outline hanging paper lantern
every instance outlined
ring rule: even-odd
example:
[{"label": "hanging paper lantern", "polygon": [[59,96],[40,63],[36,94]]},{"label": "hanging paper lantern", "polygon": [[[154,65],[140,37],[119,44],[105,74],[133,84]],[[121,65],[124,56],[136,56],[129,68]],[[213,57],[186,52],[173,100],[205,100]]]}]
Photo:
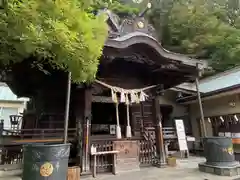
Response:
[{"label": "hanging paper lantern", "polygon": [[234,115],[234,118],[237,123],[239,120],[237,116],[238,115]]},{"label": "hanging paper lantern", "polygon": [[135,101],[134,92],[131,92],[130,95],[131,99],[131,103],[134,103]]},{"label": "hanging paper lantern", "polygon": [[138,93],[135,93],[136,103],[139,104],[140,103],[140,99]]},{"label": "hanging paper lantern", "polygon": [[129,104],[129,98],[127,93],[124,95],[126,96],[125,101],[126,104]]},{"label": "hanging paper lantern", "polygon": [[111,90],[111,93],[113,102],[118,103],[117,95],[115,91],[114,93],[114,90]]},{"label": "hanging paper lantern", "polygon": [[117,103],[118,103],[117,93],[115,91],[114,93],[114,102]]},{"label": "hanging paper lantern", "polygon": [[124,93],[122,92],[121,91],[120,102],[125,103],[126,102],[126,98]]},{"label": "hanging paper lantern", "polygon": [[114,93],[113,89],[111,89],[111,94],[112,100],[114,103]]},{"label": "hanging paper lantern", "polygon": [[141,102],[145,101],[145,97],[144,92],[141,91],[140,94],[140,102]]}]

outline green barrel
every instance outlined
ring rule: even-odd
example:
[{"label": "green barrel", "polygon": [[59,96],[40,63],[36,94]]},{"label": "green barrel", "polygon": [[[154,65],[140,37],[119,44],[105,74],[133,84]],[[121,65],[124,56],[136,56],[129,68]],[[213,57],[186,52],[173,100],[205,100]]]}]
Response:
[{"label": "green barrel", "polygon": [[239,163],[235,161],[235,158],[233,148],[232,139],[227,137],[208,137],[203,139],[204,152],[206,160],[206,164],[214,166],[226,166],[224,167],[234,166],[238,164]]},{"label": "green barrel", "polygon": [[[232,139],[236,140],[239,139],[240,139],[240,124],[238,123],[236,124],[232,124],[228,126],[230,126],[230,130],[232,134]],[[235,153],[235,159],[236,161],[240,161],[240,144],[238,144],[237,142],[234,144],[233,145]]]},{"label": "green barrel", "polygon": [[2,120],[0,120],[0,136],[4,135],[3,134],[4,126],[4,121]]},{"label": "green barrel", "polygon": [[67,178],[68,162],[70,150],[70,144],[33,144],[25,146],[24,145],[23,156],[23,173],[22,180],[66,180]]}]

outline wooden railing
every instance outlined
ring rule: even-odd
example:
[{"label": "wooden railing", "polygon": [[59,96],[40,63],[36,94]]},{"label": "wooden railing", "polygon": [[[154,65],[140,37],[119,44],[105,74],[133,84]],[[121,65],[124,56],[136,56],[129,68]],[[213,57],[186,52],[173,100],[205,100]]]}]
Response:
[{"label": "wooden railing", "polygon": [[[110,172],[113,165],[111,158],[112,158],[110,154],[104,154],[96,157],[97,159],[96,164],[96,168],[97,172]],[[91,142],[91,145],[95,146],[97,150],[97,152],[112,151],[113,149],[113,141],[106,140],[97,140],[99,141],[95,141]],[[91,159],[90,164],[91,168],[93,164],[93,159]]]},{"label": "wooden railing", "polygon": [[[64,130],[62,129],[24,129],[22,130],[2,130],[1,134],[0,135],[0,163],[1,165],[6,164],[14,164],[21,163],[22,161],[22,150],[24,145],[34,143],[59,143],[63,142]],[[68,140],[71,141],[75,139],[76,135],[76,129],[69,129],[68,132]]]},{"label": "wooden railing", "polygon": [[[167,140],[170,139],[177,139],[177,136],[175,128],[171,127],[163,127],[162,130],[163,134],[163,138]],[[151,135],[154,140],[155,138],[155,128],[153,127],[147,127],[143,129],[143,133],[147,132],[147,133]]]},{"label": "wooden railing", "polygon": [[[52,139],[54,138],[59,140],[63,138],[64,134],[64,129],[30,129],[12,130],[7,130],[3,129],[2,132],[1,136],[6,139],[7,138],[9,138],[10,141],[17,142],[26,142],[31,139],[36,140],[43,140]],[[71,128],[73,129],[68,129],[68,137],[69,139],[73,139],[76,136],[77,130],[76,128]]]},{"label": "wooden railing", "polygon": [[157,146],[153,145],[153,142],[149,140],[140,140],[139,143],[139,161],[141,166],[150,166],[154,164],[156,156],[156,147]]},{"label": "wooden railing", "polygon": [[2,145],[1,143],[0,148],[0,165],[9,164],[20,164],[22,161],[22,154],[23,156],[22,149],[22,145]]},{"label": "wooden railing", "polygon": [[147,143],[151,145],[152,151],[155,152],[155,156],[156,154],[156,150],[157,152],[156,147],[156,141],[155,137],[156,139],[155,132],[156,131],[149,131],[149,128],[144,128],[144,131],[143,136]]},{"label": "wooden railing", "polygon": [[[147,140],[141,139],[143,140],[138,140],[139,148],[139,162],[141,166],[151,166],[155,163],[156,151],[156,147],[154,143],[154,142]],[[106,154],[98,157],[97,158],[97,172],[110,172],[113,165],[112,163],[111,156]],[[110,151],[114,150],[113,145],[113,140],[98,140],[90,143],[93,145],[97,148],[97,152]],[[91,163],[92,165],[92,161],[91,159]]]},{"label": "wooden railing", "polygon": [[[6,145],[1,144],[0,147],[0,165],[11,164],[21,164],[23,159],[23,150],[24,144],[4,144]],[[76,157],[69,156],[69,163],[71,163],[75,164],[76,162]],[[71,150],[70,153],[71,155]]]},{"label": "wooden railing", "polygon": [[163,135],[164,139],[168,140],[171,139],[177,139],[176,129],[172,127],[164,127],[163,130]]},{"label": "wooden railing", "polygon": [[[156,141],[155,128],[153,127],[145,127],[147,128],[143,128],[143,130],[142,134],[144,138],[144,140],[141,140],[140,143],[140,161],[141,165],[154,165],[158,161],[157,154]],[[177,141],[177,137],[175,128],[169,127],[165,127],[161,129],[163,133],[164,142],[175,142],[176,139]],[[166,148],[165,150],[167,150]]]}]

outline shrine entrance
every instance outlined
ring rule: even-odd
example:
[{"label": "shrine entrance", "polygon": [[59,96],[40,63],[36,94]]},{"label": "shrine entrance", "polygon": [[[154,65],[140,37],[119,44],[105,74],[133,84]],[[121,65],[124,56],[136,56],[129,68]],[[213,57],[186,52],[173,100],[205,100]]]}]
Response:
[{"label": "shrine entrance", "polygon": [[[113,103],[93,102],[92,105],[92,111],[91,130],[91,135],[94,136],[102,136],[102,135],[110,137],[115,138],[116,133],[116,129],[115,127],[117,123],[116,118],[116,111],[115,106]],[[125,108],[124,104],[119,104],[118,110],[119,112],[119,123],[121,127],[122,127],[126,126],[126,106]],[[121,128],[121,133],[122,137],[123,137],[125,133],[125,129],[123,128]]]},{"label": "shrine entrance", "polygon": [[173,106],[169,105],[161,105],[160,108],[162,116],[162,119],[163,127],[174,127],[174,123],[171,118],[171,115],[173,111]]},{"label": "shrine entrance", "polygon": [[[138,169],[140,163],[145,164],[152,165],[156,162],[159,167],[166,164],[166,156],[164,150],[164,141],[159,98],[163,91],[184,82],[195,80],[200,73],[207,65],[204,61],[199,61],[195,59],[165,50],[157,40],[156,32],[144,17],[150,5],[138,16],[121,18],[107,9],[100,12],[107,14],[106,21],[109,27],[109,34],[103,48],[103,53],[99,60],[99,65],[95,81],[90,84],[84,83],[78,84],[72,83],[71,91],[69,127],[68,131],[74,131],[68,135],[69,142],[78,141],[75,150],[78,157],[74,157],[77,163],[81,168],[82,172],[89,172],[92,166],[93,155],[92,152],[92,145],[96,147],[95,151],[102,155],[94,159],[94,164],[98,172],[108,170],[115,165],[111,157],[108,153],[114,150],[119,151],[118,159],[119,171]],[[64,118],[55,118],[49,122],[47,117],[41,121],[39,117],[44,113],[62,115],[64,112],[66,84],[68,77],[64,71],[57,71],[46,66],[50,73],[51,72],[49,76],[39,70],[33,69],[30,62],[26,60],[12,67],[12,71],[8,71],[7,74],[10,78],[8,84],[18,96],[31,97],[34,99],[33,108],[25,112],[24,116],[25,122],[37,122],[36,125],[31,127],[34,132],[30,140],[37,136],[41,136],[41,141],[45,136],[42,134],[36,134],[37,130],[41,132],[46,132],[46,130],[37,129],[34,127],[42,127],[40,122],[48,125],[51,121],[51,128],[63,127],[64,122]],[[62,142],[62,129],[60,129],[60,133],[53,135],[57,142]],[[110,133],[110,124],[116,128],[115,135]],[[29,134],[20,132],[18,138],[24,139],[22,135]],[[49,103],[41,103],[43,99]],[[148,125],[151,131],[146,128]],[[155,136],[151,135],[153,131]],[[51,135],[53,130],[50,129]],[[107,124],[108,128],[103,124]],[[48,140],[48,136],[44,139]]]}]

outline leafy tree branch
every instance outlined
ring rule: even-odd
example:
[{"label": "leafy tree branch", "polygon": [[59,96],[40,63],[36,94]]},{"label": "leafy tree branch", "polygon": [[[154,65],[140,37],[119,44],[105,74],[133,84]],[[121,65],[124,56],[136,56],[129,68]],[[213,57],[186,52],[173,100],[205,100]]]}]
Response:
[{"label": "leafy tree branch", "polygon": [[79,82],[89,81],[95,77],[98,65],[98,60],[102,53],[102,48],[107,36],[107,28],[103,16],[95,16],[86,10],[89,6],[88,1],[81,0],[79,4],[79,0],[26,0],[9,0],[0,15],[0,61],[2,65],[10,65],[14,63],[20,62],[32,56],[36,57],[39,63],[43,63],[49,64],[54,68],[61,69],[72,72],[72,77],[74,81]]}]

